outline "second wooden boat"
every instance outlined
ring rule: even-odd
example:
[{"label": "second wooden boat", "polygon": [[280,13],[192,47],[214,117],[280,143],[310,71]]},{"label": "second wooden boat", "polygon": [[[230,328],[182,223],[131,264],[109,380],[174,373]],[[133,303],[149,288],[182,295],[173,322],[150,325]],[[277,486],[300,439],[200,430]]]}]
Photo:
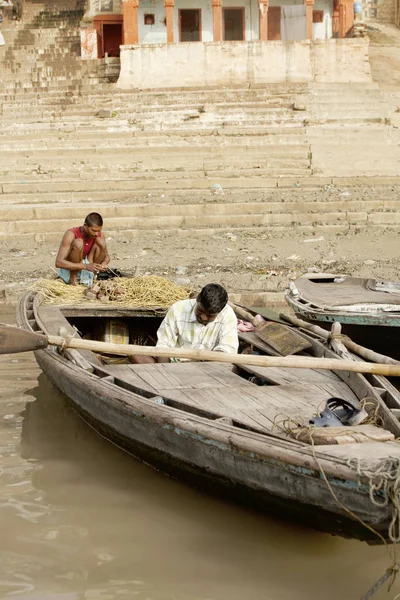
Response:
[{"label": "second wooden boat", "polygon": [[330,328],[331,324],[336,321],[341,323],[343,327],[343,332],[356,342],[367,347],[400,360],[400,351],[398,341],[400,329],[400,283],[364,278],[359,278],[342,275],[320,273],[322,274],[307,274],[297,279],[291,283],[285,295],[285,299],[298,317],[326,328]]}]

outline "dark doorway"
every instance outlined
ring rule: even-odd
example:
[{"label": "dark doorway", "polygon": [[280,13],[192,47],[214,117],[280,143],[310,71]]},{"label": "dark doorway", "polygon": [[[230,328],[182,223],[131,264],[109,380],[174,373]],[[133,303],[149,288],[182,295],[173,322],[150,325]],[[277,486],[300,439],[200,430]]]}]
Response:
[{"label": "dark doorway", "polygon": [[227,41],[242,41],[245,39],[244,30],[244,17],[245,15],[244,8],[223,8],[223,39]]},{"label": "dark doorway", "polygon": [[268,9],[268,40],[281,40],[281,10],[280,6],[270,6]]},{"label": "dark doorway", "polygon": [[122,24],[108,24],[104,23],[103,27],[103,31],[104,55],[108,55],[110,57],[120,57],[120,47],[122,44]]},{"label": "dark doorway", "polygon": [[180,9],[179,12],[179,33],[181,42],[196,42],[201,41],[201,9]]}]

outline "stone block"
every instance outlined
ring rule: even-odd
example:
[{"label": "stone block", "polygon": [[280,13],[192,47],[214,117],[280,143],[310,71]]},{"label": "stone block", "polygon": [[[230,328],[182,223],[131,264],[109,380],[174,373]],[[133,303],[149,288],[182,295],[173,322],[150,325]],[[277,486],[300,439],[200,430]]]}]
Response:
[{"label": "stone block", "polygon": [[382,213],[373,213],[368,215],[368,223],[375,225],[390,225],[394,226],[395,224],[397,227],[400,222],[400,213],[396,212],[386,212]]}]

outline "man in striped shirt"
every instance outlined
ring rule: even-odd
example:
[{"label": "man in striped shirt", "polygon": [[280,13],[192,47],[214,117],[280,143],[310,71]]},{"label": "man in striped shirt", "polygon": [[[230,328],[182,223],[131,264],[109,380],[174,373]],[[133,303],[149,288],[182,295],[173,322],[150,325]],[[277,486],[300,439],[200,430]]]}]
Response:
[{"label": "man in striped shirt", "polygon": [[[228,296],[226,290],[218,284],[207,284],[201,291],[196,299],[190,299],[177,302],[170,308],[157,333],[158,341],[156,346],[164,348],[188,348],[202,350],[210,350],[232,354],[237,353],[238,347],[237,319],[233,310],[228,304]],[[168,358],[160,357],[155,358],[142,356],[131,356],[130,360],[134,363],[169,362]]]}]

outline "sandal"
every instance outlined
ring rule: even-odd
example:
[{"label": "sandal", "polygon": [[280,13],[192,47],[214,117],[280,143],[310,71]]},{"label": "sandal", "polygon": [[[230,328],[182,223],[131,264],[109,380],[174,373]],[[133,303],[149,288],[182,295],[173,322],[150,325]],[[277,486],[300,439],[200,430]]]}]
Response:
[{"label": "sandal", "polygon": [[342,399],[334,397],[327,400],[327,406],[335,415],[345,426],[351,426],[358,425],[367,418],[368,414],[365,409],[359,409],[355,407],[349,402]]},{"label": "sandal", "polygon": [[320,414],[320,416],[309,420],[309,423],[318,427],[354,426],[360,424],[368,415],[364,409],[357,409],[348,401],[338,398],[333,397],[327,400],[325,409]]},{"label": "sandal", "polygon": [[326,407],[320,414],[318,417],[313,418],[309,420],[309,424],[318,427],[340,427],[344,425],[339,418],[328,408]]}]

